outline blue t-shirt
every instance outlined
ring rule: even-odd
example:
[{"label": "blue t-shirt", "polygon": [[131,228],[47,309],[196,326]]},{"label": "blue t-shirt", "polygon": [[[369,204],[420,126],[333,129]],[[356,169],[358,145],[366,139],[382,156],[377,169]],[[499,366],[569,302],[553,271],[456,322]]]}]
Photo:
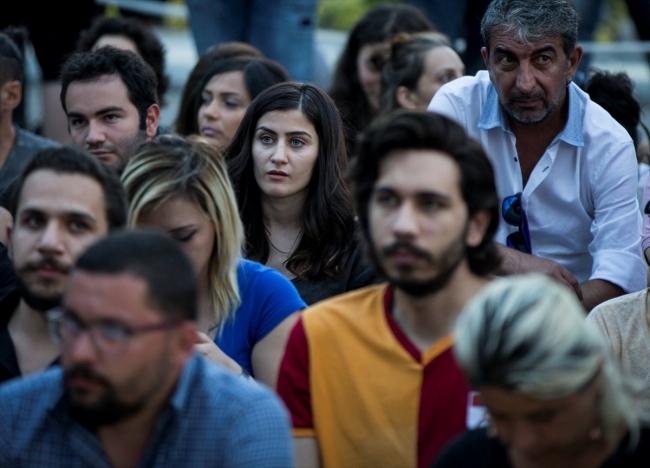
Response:
[{"label": "blue t-shirt", "polygon": [[215,338],[215,342],[219,348],[253,376],[251,358],[253,347],[287,317],[297,311],[307,307],[293,284],[278,271],[253,261],[241,259],[238,268],[238,282],[241,304],[231,317],[224,323],[223,328]]}]

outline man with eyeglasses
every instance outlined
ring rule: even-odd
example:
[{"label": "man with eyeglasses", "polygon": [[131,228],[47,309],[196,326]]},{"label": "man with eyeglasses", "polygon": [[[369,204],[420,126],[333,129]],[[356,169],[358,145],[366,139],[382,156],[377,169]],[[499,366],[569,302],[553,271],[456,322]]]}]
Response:
[{"label": "man with eyeglasses", "polygon": [[61,367],[54,367],[32,378],[17,380],[0,387],[0,466],[7,468],[22,466],[57,467],[71,466],[120,467],[148,466],[191,467],[291,467],[292,463],[288,420],[281,403],[270,391],[212,364],[194,352],[196,333],[197,284],[190,260],[170,237],[151,231],[128,231],[110,235],[91,246],[82,254],[71,273],[61,306],[47,313],[53,336],[62,348]]},{"label": "man with eyeglasses", "polygon": [[628,132],[572,82],[582,55],[582,48],[576,44],[579,20],[574,8],[568,0],[493,0],[483,18],[481,28],[485,46],[482,51],[487,70],[445,85],[433,98],[428,110],[443,114],[459,122],[485,149],[495,169],[498,194],[503,203],[502,222],[495,239],[502,244],[503,274],[543,272],[574,289],[587,311],[610,298],[641,290],[646,282],[646,267],[641,256],[640,233],[641,221],[636,194],[637,172],[634,146]]},{"label": "man with eyeglasses", "polygon": [[[71,146],[43,149],[28,163],[17,180],[10,204],[13,222],[8,231],[8,248],[17,284],[0,302],[0,383],[19,376],[34,373],[51,365],[59,356],[61,347],[50,339],[44,312],[59,304],[71,269],[76,259],[85,248],[111,231],[124,227],[127,219],[127,205],[126,196],[119,180],[94,158]],[[5,264],[4,268],[12,268]]]}]

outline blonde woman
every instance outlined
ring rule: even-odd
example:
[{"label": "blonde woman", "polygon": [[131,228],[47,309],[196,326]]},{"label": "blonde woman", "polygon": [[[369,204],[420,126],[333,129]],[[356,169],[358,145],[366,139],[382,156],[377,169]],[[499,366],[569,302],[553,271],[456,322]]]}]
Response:
[{"label": "blonde woman", "polygon": [[179,242],[192,260],[199,279],[199,300],[198,325],[201,332],[197,350],[210,359],[244,375],[250,375],[274,388],[278,369],[287,337],[298,316],[298,311],[306,306],[291,283],[279,273],[258,263],[242,259],[243,230],[234,195],[224,163],[217,150],[202,139],[162,135],[143,145],[124,170],[122,178],[130,203],[129,227],[148,226],[164,230]]}]

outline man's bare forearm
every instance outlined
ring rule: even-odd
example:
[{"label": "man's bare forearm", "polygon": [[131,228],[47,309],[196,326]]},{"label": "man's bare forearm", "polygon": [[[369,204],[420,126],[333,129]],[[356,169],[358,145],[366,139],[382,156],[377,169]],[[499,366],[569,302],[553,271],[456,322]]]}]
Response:
[{"label": "man's bare forearm", "polygon": [[581,286],[583,294],[583,304],[587,312],[589,312],[595,307],[601,303],[611,299],[625,294],[624,290],[620,287],[606,280],[595,279],[584,282]]}]

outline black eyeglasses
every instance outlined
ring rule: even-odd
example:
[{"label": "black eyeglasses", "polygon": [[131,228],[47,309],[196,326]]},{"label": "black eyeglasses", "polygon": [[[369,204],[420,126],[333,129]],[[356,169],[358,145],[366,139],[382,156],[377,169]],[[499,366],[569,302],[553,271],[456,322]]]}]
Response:
[{"label": "black eyeglasses", "polygon": [[503,199],[502,206],[502,218],[509,224],[518,227],[518,231],[509,235],[506,240],[507,246],[525,253],[532,253],[528,223],[525,211],[522,207],[521,200],[521,192]]},{"label": "black eyeglasses", "polygon": [[69,346],[77,340],[84,332],[88,332],[92,343],[97,351],[108,354],[117,354],[126,350],[130,339],[134,336],[145,333],[169,329],[177,326],[183,321],[179,319],[168,320],[159,323],[135,327],[131,327],[117,322],[105,321],[89,324],[84,322],[61,307],[57,307],[46,312],[50,333],[54,341],[64,347]]}]

